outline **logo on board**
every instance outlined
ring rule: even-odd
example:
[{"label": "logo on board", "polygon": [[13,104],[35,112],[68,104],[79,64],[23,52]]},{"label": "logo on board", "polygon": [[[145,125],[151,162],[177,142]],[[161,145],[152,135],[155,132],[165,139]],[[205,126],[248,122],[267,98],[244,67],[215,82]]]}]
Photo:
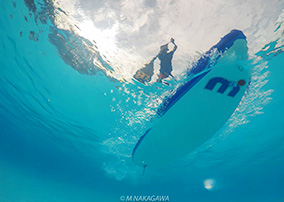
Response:
[{"label": "logo on board", "polygon": [[239,92],[240,88],[240,86],[244,86],[246,82],[244,81],[246,80],[239,80],[238,83],[232,82],[227,80],[227,79],[220,77],[216,77],[209,80],[209,81],[205,87],[205,89],[211,90],[211,92],[218,83],[219,88],[218,88],[217,92],[223,94],[229,88],[230,90],[227,95],[231,97],[235,97],[235,95]]}]

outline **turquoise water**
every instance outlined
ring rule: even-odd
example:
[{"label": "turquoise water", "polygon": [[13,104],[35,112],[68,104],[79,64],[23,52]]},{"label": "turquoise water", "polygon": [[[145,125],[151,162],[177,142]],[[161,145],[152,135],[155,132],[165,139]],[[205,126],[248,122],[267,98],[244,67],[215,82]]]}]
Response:
[{"label": "turquoise water", "polygon": [[[54,4],[50,1],[17,1],[2,0],[0,4],[0,100],[0,139],[0,201],[122,201],[122,196],[168,196],[170,201],[283,201],[284,131],[283,60],[283,2],[277,1],[270,2],[270,7],[263,8],[259,3],[249,4],[239,1],[240,8],[254,6],[253,14],[249,9],[247,15],[242,15],[237,7],[227,12],[225,8],[238,5],[238,0],[229,5],[220,0],[204,6],[202,2],[184,2],[176,6],[178,15],[169,14],[171,19],[166,22],[161,20],[158,27],[143,24],[144,20],[130,13],[132,6],[137,10],[137,14],[146,13],[145,8],[150,12],[149,17],[154,23],[156,18],[151,9],[160,6],[159,1],[143,1],[144,7],[139,7],[139,3],[102,1],[96,4],[89,1],[70,2],[78,9],[74,14],[68,3],[63,7],[60,1]],[[206,51],[233,28],[242,29],[247,36],[250,58],[249,68],[252,74],[250,86],[236,111],[221,129],[207,142],[194,152],[174,163],[157,168],[149,169],[142,175],[143,170],[132,163],[131,153],[140,136],[159,119],[156,115],[156,111],[164,98],[174,89],[187,80],[185,73],[199,54]],[[155,78],[146,86],[132,79],[133,74],[152,58],[162,44],[167,42],[171,34],[175,35],[178,47],[174,64],[174,79],[168,79],[169,86],[154,82]],[[181,16],[187,15],[182,8],[188,9],[198,7],[203,8],[191,20],[185,21]],[[216,8],[222,8],[215,26],[201,19],[215,19],[209,14]],[[84,32],[84,21],[89,16],[94,16],[94,28],[91,32]],[[224,14],[228,12],[241,17],[233,23]],[[171,28],[167,25],[174,22],[174,18],[178,18],[178,27]],[[117,22],[117,10],[121,12],[118,26]],[[175,5],[166,2],[164,9]],[[85,16],[78,15],[82,10],[87,12]],[[187,48],[186,36],[191,45]],[[213,36],[204,38],[209,32]],[[136,26],[129,23],[131,18]],[[150,41],[146,46],[143,40]],[[105,30],[102,34],[97,30]],[[117,41],[113,42],[113,34]],[[186,25],[191,25],[189,31]]]}]

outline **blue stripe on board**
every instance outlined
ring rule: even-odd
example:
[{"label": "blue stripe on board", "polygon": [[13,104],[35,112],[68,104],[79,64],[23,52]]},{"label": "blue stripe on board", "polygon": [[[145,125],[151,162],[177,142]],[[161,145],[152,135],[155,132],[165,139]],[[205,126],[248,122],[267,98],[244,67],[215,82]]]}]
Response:
[{"label": "blue stripe on board", "polygon": [[[205,70],[210,60],[210,53],[215,49],[216,49],[221,53],[225,52],[226,50],[230,48],[237,39],[246,39],[246,37],[241,30],[232,30],[229,34],[225,35],[217,44],[210,48],[210,50],[206,52],[204,56],[200,58],[188,74],[189,75],[195,75]],[[163,101],[163,103],[159,109],[158,109],[157,113],[159,116],[163,116],[183,95],[187,92],[210,71],[210,67],[207,71],[196,77],[187,82],[177,89],[176,93],[170,97],[169,97]],[[216,59],[217,60],[218,60],[220,56]]]},{"label": "blue stripe on board", "polygon": [[148,129],[144,134],[145,135],[142,135],[135,146],[134,150],[133,148],[132,156],[133,156],[138,147],[144,138],[147,134],[152,128]]},{"label": "blue stripe on board", "polygon": [[162,107],[159,108],[157,112],[157,113],[159,116],[163,116],[165,112],[169,110],[182,96],[186,93],[199,81],[210,71],[207,71],[196,77],[192,79],[188,82],[181,86],[174,95],[168,98],[163,102]]}]

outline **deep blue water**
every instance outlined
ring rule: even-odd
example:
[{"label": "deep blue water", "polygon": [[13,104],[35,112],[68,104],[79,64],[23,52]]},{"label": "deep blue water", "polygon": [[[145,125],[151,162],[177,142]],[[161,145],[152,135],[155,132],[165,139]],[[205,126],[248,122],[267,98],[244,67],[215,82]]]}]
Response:
[{"label": "deep blue water", "polygon": [[[205,51],[213,45],[232,28],[228,26],[220,33],[208,25],[201,30],[192,24],[192,29],[187,36],[194,37],[193,31],[211,33],[216,36],[209,40],[199,40],[200,49],[196,50],[192,39],[192,51],[183,48],[181,39],[177,54],[176,64],[186,64],[183,69],[178,67],[174,75],[177,79],[169,79],[170,86],[153,82],[146,86],[132,79],[133,73],[142,66],[156,49],[151,46],[143,46],[139,34],[145,34],[143,29],[132,34],[127,33],[128,27],[120,27],[125,33],[118,36],[115,49],[111,45],[104,47],[111,39],[104,41],[95,32],[93,41],[88,39],[75,28],[68,28],[73,24],[80,26],[77,21],[60,27],[67,19],[59,20],[61,16],[73,17],[67,7],[58,8],[50,1],[18,1],[2,0],[0,4],[0,157],[0,201],[121,201],[120,196],[169,196],[170,201],[284,201],[284,157],[284,99],[283,64],[284,60],[283,47],[283,2],[274,2],[268,7],[266,19],[274,20],[272,31],[263,26],[264,17],[252,14],[255,18],[254,28],[245,26],[237,21],[235,28],[242,29],[247,36],[250,56],[251,81],[250,86],[236,111],[220,130],[207,142],[194,152],[178,160],[172,164],[146,170],[142,177],[142,169],[132,163],[131,153],[140,136],[159,119],[156,115],[156,110],[163,100],[172,90],[186,81],[185,75],[186,69],[191,67],[191,60],[197,57],[194,51]],[[128,2],[114,4],[104,1],[96,4],[89,1],[81,1],[81,10],[95,5],[106,10],[90,13],[94,16],[114,16],[106,11],[110,8],[125,7]],[[95,24],[97,29],[104,29],[105,24],[112,25],[112,17],[108,22],[100,21]],[[160,32],[152,27],[148,30],[153,35],[146,39],[161,41],[154,31]],[[158,1],[144,1],[145,5],[155,7]],[[215,5],[226,7],[226,3],[216,0]],[[206,180],[210,181],[212,186],[206,186]],[[272,15],[273,6],[278,9]],[[205,5],[203,13],[207,18],[206,9]],[[136,62],[141,65],[131,67]],[[180,37],[178,28],[175,34]],[[200,19],[199,24],[206,23]],[[134,42],[134,46],[127,45]],[[243,22],[247,19],[238,19]]]}]

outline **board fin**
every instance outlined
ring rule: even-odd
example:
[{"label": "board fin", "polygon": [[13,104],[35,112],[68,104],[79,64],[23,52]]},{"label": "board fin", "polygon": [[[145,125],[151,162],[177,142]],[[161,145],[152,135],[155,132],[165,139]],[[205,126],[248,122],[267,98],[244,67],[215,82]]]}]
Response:
[{"label": "board fin", "polygon": [[142,176],[144,176],[147,165],[144,165],[143,167]]}]

